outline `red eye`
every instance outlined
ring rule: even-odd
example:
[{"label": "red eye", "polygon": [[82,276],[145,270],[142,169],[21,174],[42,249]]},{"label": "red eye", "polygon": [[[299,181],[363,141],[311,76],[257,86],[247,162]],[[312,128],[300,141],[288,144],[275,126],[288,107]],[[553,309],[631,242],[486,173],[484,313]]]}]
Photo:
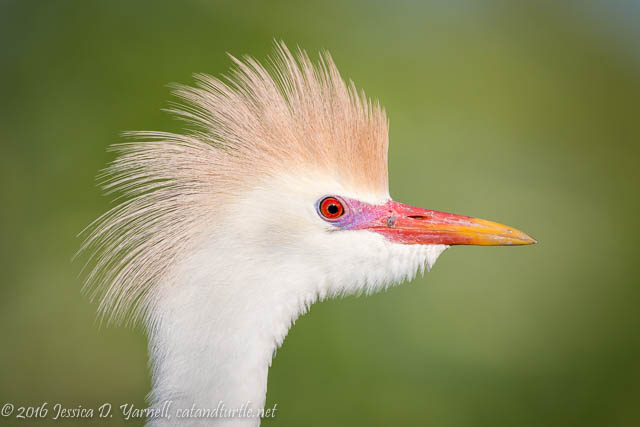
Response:
[{"label": "red eye", "polygon": [[320,202],[319,206],[319,210],[322,216],[330,220],[336,219],[342,216],[344,212],[344,208],[342,204],[339,200],[334,197],[327,197]]}]

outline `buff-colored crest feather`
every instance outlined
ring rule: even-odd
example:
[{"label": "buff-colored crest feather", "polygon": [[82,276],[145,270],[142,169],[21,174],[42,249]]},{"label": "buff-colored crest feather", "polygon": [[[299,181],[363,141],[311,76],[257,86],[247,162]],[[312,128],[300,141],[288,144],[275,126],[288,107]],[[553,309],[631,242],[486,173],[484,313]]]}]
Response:
[{"label": "buff-colored crest feather", "polygon": [[235,64],[229,77],[222,80],[205,75],[196,75],[197,87],[175,86],[175,94],[185,102],[170,112],[188,121],[193,129],[184,134],[156,132],[135,132],[127,134],[131,141],[112,147],[119,155],[101,175],[105,188],[126,200],[99,218],[85,230],[86,239],[81,251],[91,249],[87,284],[93,295],[100,298],[100,312],[111,320],[121,321],[129,312],[138,317],[148,308],[150,291],[162,281],[169,268],[190,250],[199,234],[212,224],[204,222],[202,212],[215,212],[236,194],[249,189],[258,182],[286,171],[300,173],[310,170],[330,175],[347,186],[369,192],[388,194],[387,160],[388,124],[384,111],[356,90],[353,83],[345,84],[329,54],[323,53],[315,67],[304,51],[299,50],[294,57],[284,44],[279,43],[269,71],[252,58],[232,59]]}]

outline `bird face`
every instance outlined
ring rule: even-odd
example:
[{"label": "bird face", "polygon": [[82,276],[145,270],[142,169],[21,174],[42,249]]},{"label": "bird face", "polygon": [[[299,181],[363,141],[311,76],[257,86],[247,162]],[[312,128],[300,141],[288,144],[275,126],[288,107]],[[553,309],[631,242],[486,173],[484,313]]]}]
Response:
[{"label": "bird face", "polygon": [[221,228],[227,233],[235,229],[229,244],[239,245],[238,250],[245,258],[265,263],[274,276],[296,279],[290,288],[299,293],[302,282],[311,285],[310,293],[321,297],[362,292],[374,292],[392,284],[412,279],[418,271],[431,268],[440,254],[451,245],[525,245],[535,243],[534,239],[513,228],[490,221],[410,206],[390,200],[388,194],[368,194],[339,184],[339,180],[319,175],[302,177],[298,175],[283,177],[258,186],[240,198],[240,204],[230,207],[231,217],[235,223]]}]

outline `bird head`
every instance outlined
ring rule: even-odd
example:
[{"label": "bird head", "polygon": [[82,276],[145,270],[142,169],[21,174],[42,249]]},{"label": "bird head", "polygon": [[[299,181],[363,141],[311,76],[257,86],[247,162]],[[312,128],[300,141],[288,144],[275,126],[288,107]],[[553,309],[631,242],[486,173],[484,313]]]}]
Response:
[{"label": "bird head", "polygon": [[[187,133],[137,132],[129,134],[133,141],[116,146],[119,155],[104,174],[106,188],[123,193],[129,199],[108,212],[89,229],[85,247],[95,247],[95,265],[88,278],[102,296],[102,309],[116,317],[132,309],[146,311],[153,296],[181,266],[194,270],[203,265],[216,265],[217,282],[224,280],[231,265],[248,280],[263,281],[266,275],[312,284],[306,289],[320,297],[356,292],[371,292],[412,277],[419,271],[430,268],[445,249],[453,245],[528,245],[536,241],[514,228],[481,219],[410,206],[392,200],[389,195],[387,163],[388,121],[384,110],[349,83],[343,81],[329,54],[322,54],[316,66],[302,50],[294,55],[281,43],[269,70],[250,58],[234,59],[235,67],[226,81],[198,74],[196,87],[175,86],[175,94],[184,101],[169,111],[191,124]],[[276,293],[294,290],[295,285],[266,291]]]}]

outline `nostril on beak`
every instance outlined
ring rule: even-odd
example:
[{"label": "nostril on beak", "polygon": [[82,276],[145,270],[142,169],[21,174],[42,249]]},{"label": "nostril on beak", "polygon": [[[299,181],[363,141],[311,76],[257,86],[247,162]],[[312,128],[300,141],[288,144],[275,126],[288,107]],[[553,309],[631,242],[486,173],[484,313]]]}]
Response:
[{"label": "nostril on beak", "polygon": [[394,216],[389,216],[387,220],[387,225],[390,229],[391,228],[395,225],[397,218]]}]

